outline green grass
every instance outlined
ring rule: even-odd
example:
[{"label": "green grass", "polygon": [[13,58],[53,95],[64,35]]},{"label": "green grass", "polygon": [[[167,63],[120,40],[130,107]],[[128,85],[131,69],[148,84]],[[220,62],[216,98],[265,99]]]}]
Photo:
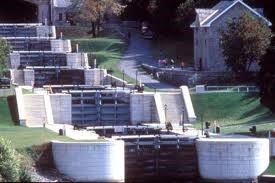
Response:
[{"label": "green grass", "polygon": [[256,125],[257,127],[257,131],[268,131],[275,127],[275,116],[267,108],[263,107],[260,103],[260,99],[257,93],[252,93],[248,94],[246,93],[210,93],[206,94],[195,94],[191,95],[196,115],[198,119],[195,125],[197,128],[201,128],[201,115],[203,118],[203,122],[208,121],[213,123],[215,121],[221,126],[221,130],[223,134],[234,133],[248,133],[251,126]]},{"label": "green grass", "polygon": [[275,175],[275,159],[271,159],[270,162],[269,166],[265,173],[263,174],[271,175]]},{"label": "green grass", "polygon": [[[96,58],[97,62],[97,67],[99,68],[103,68],[108,70],[112,69],[113,73],[112,74],[117,77],[122,79],[123,77],[123,73],[119,68],[119,63],[121,59],[123,53],[127,45],[127,44],[123,39],[118,37],[119,36],[110,36],[108,37],[97,38],[85,39],[76,39],[72,40],[72,44],[75,45],[75,44],[79,44],[79,48],[81,52],[85,52],[89,54],[89,57],[90,65],[93,65],[93,59]],[[133,83],[136,81],[135,80],[125,75],[124,79],[129,83]]]},{"label": "green grass", "polygon": [[70,140],[66,137],[63,137],[59,136],[55,133],[43,128],[28,128],[19,126],[15,126],[10,116],[9,108],[7,103],[7,99],[2,97],[1,99],[0,97],[0,137],[3,137],[11,141],[14,148],[19,149],[21,150],[34,145],[39,145],[52,140]]}]

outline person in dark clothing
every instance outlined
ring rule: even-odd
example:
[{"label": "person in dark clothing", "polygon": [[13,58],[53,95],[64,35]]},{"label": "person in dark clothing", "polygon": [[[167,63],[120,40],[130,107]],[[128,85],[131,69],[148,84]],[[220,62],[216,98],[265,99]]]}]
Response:
[{"label": "person in dark clothing", "polygon": [[131,32],[129,30],[128,35],[128,39],[130,42],[131,38]]}]

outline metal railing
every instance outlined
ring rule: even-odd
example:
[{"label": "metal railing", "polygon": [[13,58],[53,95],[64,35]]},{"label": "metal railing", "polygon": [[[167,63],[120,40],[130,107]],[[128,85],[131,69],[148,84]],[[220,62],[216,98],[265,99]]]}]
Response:
[{"label": "metal railing", "polygon": [[247,93],[252,92],[259,92],[259,88],[256,86],[206,86],[205,89],[206,92],[245,92]]}]

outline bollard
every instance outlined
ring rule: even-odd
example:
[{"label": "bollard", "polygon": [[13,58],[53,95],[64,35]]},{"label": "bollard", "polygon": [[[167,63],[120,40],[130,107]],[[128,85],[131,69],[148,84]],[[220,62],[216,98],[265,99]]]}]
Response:
[{"label": "bollard", "polygon": [[64,133],[63,129],[59,129],[59,136],[63,136],[64,134]]}]

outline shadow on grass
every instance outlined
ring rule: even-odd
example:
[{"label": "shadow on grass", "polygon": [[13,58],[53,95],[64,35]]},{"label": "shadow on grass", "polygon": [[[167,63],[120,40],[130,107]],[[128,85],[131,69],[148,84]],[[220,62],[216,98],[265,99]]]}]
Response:
[{"label": "shadow on grass", "polygon": [[263,113],[255,116],[254,119],[246,121],[246,122],[236,124],[226,125],[222,126],[224,127],[241,126],[248,126],[253,125],[268,124],[273,123],[275,122],[275,118],[274,114],[270,113],[272,112],[267,111]]},{"label": "shadow on grass", "polygon": [[247,102],[247,104],[251,103],[258,99],[259,97],[259,93],[253,92],[249,93],[248,93],[242,97],[241,102]]},{"label": "shadow on grass", "polygon": [[264,110],[261,104],[258,104],[256,107],[248,111],[247,111],[240,116],[239,120],[243,120],[244,119],[252,116],[256,114],[260,114],[259,113],[264,111]]}]

